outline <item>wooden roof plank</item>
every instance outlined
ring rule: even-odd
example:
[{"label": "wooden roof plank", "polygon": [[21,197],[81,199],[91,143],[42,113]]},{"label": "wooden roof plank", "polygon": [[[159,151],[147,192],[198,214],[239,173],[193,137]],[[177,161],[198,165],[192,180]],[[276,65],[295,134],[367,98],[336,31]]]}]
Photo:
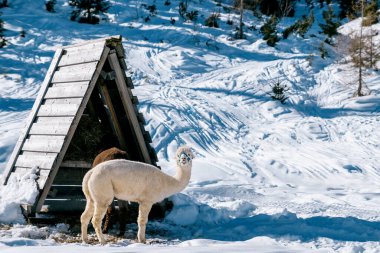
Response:
[{"label": "wooden roof plank", "polygon": [[71,125],[61,126],[52,126],[40,124],[34,124],[30,132],[30,134],[37,135],[65,135],[68,133],[70,126]]},{"label": "wooden roof plank", "polygon": [[7,165],[3,174],[3,179],[2,184],[6,184],[7,181],[16,161],[16,159],[19,154],[21,150],[21,146],[23,145],[25,138],[28,134],[34,120],[37,114],[38,110],[41,105],[42,100],[46,92],[53,75],[53,74],[60,59],[62,54],[63,49],[58,49],[55,54],[46,75],[34,104],[30,114],[26,121],[26,128],[21,133],[13,151],[8,161]]},{"label": "wooden roof plank", "polygon": [[68,98],[62,97],[63,98],[59,98],[45,99],[43,103],[46,105],[58,104],[62,106],[69,104],[81,104],[83,98],[81,97]]},{"label": "wooden roof plank", "polygon": [[64,106],[57,104],[44,104],[46,105],[42,105],[39,110],[37,116],[75,116],[77,112],[80,105],[78,104],[68,104]]},{"label": "wooden roof plank", "polygon": [[85,85],[82,84],[78,85],[68,85],[65,87],[50,87],[47,92],[45,96],[45,99],[58,98],[66,98],[83,97],[86,91],[87,91],[88,85]]},{"label": "wooden roof plank", "polygon": [[115,40],[120,42],[121,44],[122,36],[120,35],[113,35],[115,36],[110,36],[105,38],[101,38],[88,41],[84,41],[79,43],[73,44],[75,45],[69,45],[62,48],[65,49],[65,50],[70,48],[81,47],[85,45],[91,44],[102,43],[103,45],[109,41]]},{"label": "wooden roof plank", "polygon": [[23,151],[27,151],[46,152],[54,152],[58,153],[61,149],[64,142],[65,138],[64,136],[57,136],[41,135],[35,136],[37,135],[31,135],[25,142],[22,148]]},{"label": "wooden roof plank", "polygon": [[86,44],[80,47],[75,47],[67,48],[58,65],[59,67],[71,65],[79,64],[96,61],[99,61],[103,51],[104,47],[104,42],[98,42],[100,43],[96,43]]},{"label": "wooden roof plank", "polygon": [[29,132],[29,134],[34,135],[65,135],[67,134],[74,117],[70,116],[71,117],[37,117],[31,128]]},{"label": "wooden roof plank", "polygon": [[52,79],[52,83],[63,82],[69,82],[86,81],[91,80],[91,78],[97,66],[98,62],[96,61],[94,62],[87,63],[76,65],[72,65],[63,67],[59,67],[57,71],[54,74],[54,75]]},{"label": "wooden roof plank", "polygon": [[57,156],[57,153],[44,154],[38,153],[37,153],[33,155],[29,153],[30,154],[25,154],[19,155],[16,161],[15,166],[19,167],[23,167],[32,168],[36,166],[42,169],[51,169],[54,162]]},{"label": "wooden roof plank", "polygon": [[83,81],[71,82],[67,82],[53,83],[52,82],[51,87],[65,87],[69,86],[82,85],[89,85],[90,81],[91,80],[86,80],[88,81]]}]

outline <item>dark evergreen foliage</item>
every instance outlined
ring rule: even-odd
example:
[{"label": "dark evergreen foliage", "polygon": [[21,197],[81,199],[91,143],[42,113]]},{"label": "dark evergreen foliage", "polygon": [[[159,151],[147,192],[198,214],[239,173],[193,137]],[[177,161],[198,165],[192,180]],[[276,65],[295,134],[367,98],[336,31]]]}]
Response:
[{"label": "dark evergreen foliage", "polygon": [[45,2],[45,7],[48,12],[55,12],[55,8],[56,0],[49,0]]},{"label": "dark evergreen foliage", "polygon": [[303,39],[305,35],[310,28],[313,24],[315,19],[314,18],[314,14],[312,11],[308,17],[304,15],[303,15],[301,19],[299,20],[294,24],[287,28],[283,31],[283,38],[286,39],[287,39],[290,34],[293,33],[299,34]]},{"label": "dark evergreen foliage", "polygon": [[191,11],[186,13],[186,20],[190,20],[194,22],[197,20],[198,16],[198,12],[197,10],[193,10]]},{"label": "dark evergreen foliage", "polygon": [[339,18],[341,19],[352,16],[352,15],[355,11],[354,10],[354,4],[355,4],[354,0],[338,0],[340,8]]},{"label": "dark evergreen foliage", "polygon": [[[258,6],[261,12],[262,13],[268,16],[270,16],[274,15],[278,17],[293,17],[295,13],[295,0],[263,0],[259,1]],[[252,5],[256,7],[257,9],[257,5]]]},{"label": "dark evergreen foliage", "polygon": [[[4,23],[2,19],[0,17],[0,48],[1,48],[5,47],[7,43],[6,43],[7,41],[4,36],[4,32],[5,30],[3,26]],[[0,14],[1,16],[1,12]]]},{"label": "dark evergreen foliage", "polygon": [[188,8],[187,1],[185,2],[181,1],[179,4],[179,14],[182,19],[186,21],[189,20],[193,21],[194,23],[197,20],[198,16],[198,12],[197,10],[193,10],[188,12]]},{"label": "dark evergreen foliage", "polygon": [[277,35],[277,31],[276,27],[279,21],[277,17],[274,14],[260,29],[263,35],[263,39],[266,40],[268,45],[273,47],[280,39]]},{"label": "dark evergreen foliage", "polygon": [[21,30],[20,33],[20,37],[22,37],[22,38],[26,37],[26,31],[25,30]]},{"label": "dark evergreen foliage", "polygon": [[8,2],[8,0],[2,0],[0,3],[0,8],[7,7],[9,7]]},{"label": "dark evergreen foliage", "polygon": [[211,27],[218,28],[219,27],[218,22],[218,21],[220,17],[220,13],[212,13],[205,21],[205,25],[209,27]]},{"label": "dark evergreen foliage", "polygon": [[78,20],[78,22],[83,23],[95,24],[99,23],[100,18],[99,20],[98,14],[107,12],[107,10],[111,7],[110,3],[106,0],[69,0],[69,5],[73,7],[74,9],[71,14],[71,20],[76,21],[74,20]]},{"label": "dark evergreen foliage", "polygon": [[280,81],[278,80],[271,86],[272,88],[272,93],[271,98],[274,100],[279,100],[283,105],[288,98],[285,94],[289,89],[288,88],[286,85],[282,85]]},{"label": "dark evergreen foliage", "polygon": [[333,10],[330,5],[327,11],[323,11],[323,16],[325,23],[326,24],[321,24],[320,22],[319,26],[321,27],[323,33],[327,35],[330,38],[335,35],[337,34],[337,28],[341,25],[339,21],[333,21],[336,19],[336,15],[334,14]]},{"label": "dark evergreen foliage", "polygon": [[179,8],[178,10],[180,17],[183,17],[181,18],[186,19],[187,8],[187,4],[185,2],[181,1],[179,4]]},{"label": "dark evergreen foliage", "polygon": [[172,3],[168,0],[165,0],[164,5],[166,6],[170,6],[171,4]]},{"label": "dark evergreen foliage", "polygon": [[151,16],[153,16],[157,14],[157,9],[156,5],[152,4],[154,5],[150,5],[145,8],[149,11]]}]

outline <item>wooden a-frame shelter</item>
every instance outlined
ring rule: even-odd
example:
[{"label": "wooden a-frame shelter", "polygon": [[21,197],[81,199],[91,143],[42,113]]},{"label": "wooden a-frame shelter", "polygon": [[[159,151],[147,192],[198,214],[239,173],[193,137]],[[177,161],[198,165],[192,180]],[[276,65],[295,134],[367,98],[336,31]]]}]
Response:
[{"label": "wooden a-frame shelter", "polygon": [[[37,168],[39,194],[34,204],[24,207],[24,213],[31,218],[37,213],[45,212],[50,213],[58,212],[65,213],[84,211],[85,201],[81,188],[82,178],[91,167],[91,160],[98,154],[94,152],[89,159],[81,159],[81,150],[75,152],[74,141],[98,126],[100,134],[109,133],[97,144],[101,145],[107,139],[115,139],[115,145],[128,152],[130,159],[156,165],[157,159],[156,153],[150,144],[151,140],[149,133],[144,130],[144,119],[137,109],[138,100],[131,92],[133,85],[131,79],[124,74],[127,69],[124,59],[125,54],[121,41],[121,36],[115,36],[86,42],[57,49],[30,114],[25,128],[21,134],[7,165],[2,183],[6,185],[10,178],[23,174],[33,168]],[[81,125],[85,125],[84,129],[79,130]],[[90,141],[95,136],[89,136]],[[85,120],[91,123],[84,124]]]}]

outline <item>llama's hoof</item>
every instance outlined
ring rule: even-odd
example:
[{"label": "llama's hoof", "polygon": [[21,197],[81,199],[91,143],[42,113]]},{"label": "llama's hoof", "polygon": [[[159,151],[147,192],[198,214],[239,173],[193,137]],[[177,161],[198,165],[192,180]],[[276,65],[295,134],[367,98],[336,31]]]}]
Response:
[{"label": "llama's hoof", "polygon": [[125,231],[120,231],[117,236],[120,237],[124,237],[125,233]]},{"label": "llama's hoof", "polygon": [[138,243],[146,244],[146,239],[138,239],[138,241],[137,239]]}]

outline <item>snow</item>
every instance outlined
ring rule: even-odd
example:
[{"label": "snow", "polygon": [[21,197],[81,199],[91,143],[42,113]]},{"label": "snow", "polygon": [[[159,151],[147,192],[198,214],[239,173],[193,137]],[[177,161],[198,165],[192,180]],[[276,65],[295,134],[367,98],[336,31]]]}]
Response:
[{"label": "snow", "polygon": [[[380,131],[380,74],[375,71],[366,71],[365,79],[370,95],[358,98],[352,96],[356,90],[356,70],[332,47],[326,45],[330,57],[321,60],[318,47],[325,38],[319,31],[322,10],[316,5],[314,12],[316,21],[304,39],[291,34],[287,40],[281,40],[275,48],[268,47],[258,31],[262,22],[247,11],[245,17],[246,28],[252,26],[257,29],[247,30],[247,40],[231,40],[239,16],[233,10],[229,13],[223,12],[217,29],[203,26],[203,22],[216,7],[212,0],[190,1],[190,10],[200,10],[198,24],[179,20],[177,11],[178,1],[173,0],[169,7],[157,1],[158,14],[147,23],[142,20],[149,13],[140,6],[143,2],[151,5],[154,1],[114,1],[108,15],[109,21],[96,25],[79,24],[69,20],[70,8],[63,0],[57,0],[56,13],[45,12],[42,2],[14,0],[1,11],[10,45],[0,50],[0,172],[3,171],[34,101],[56,48],[90,39],[119,34],[123,35],[130,75],[135,86],[133,93],[139,97],[141,111],[147,120],[146,129],[150,132],[163,172],[174,174],[173,157],[178,146],[186,144],[192,147],[196,155],[190,185],[182,192],[172,197],[174,208],[163,221],[149,221],[147,230],[148,246],[135,243],[136,226],[131,224],[125,238],[110,238],[110,242],[107,246],[81,245],[76,231],[64,224],[41,228],[25,224],[18,205],[33,202],[37,192],[33,173],[15,178],[5,187],[0,185],[0,223],[13,225],[0,225],[0,248],[1,252],[119,252],[374,252],[380,252],[380,193],[379,189]],[[277,80],[289,87],[288,100],[284,105],[270,98],[271,86]],[[349,36],[359,23],[355,20],[344,24],[338,31]],[[280,30],[293,23],[294,19],[286,18],[279,25]],[[296,14],[301,17],[305,8],[301,0]],[[229,18],[235,22],[231,27],[224,22]],[[26,32],[25,39],[18,36],[23,28]],[[175,25],[170,24],[170,17],[177,19]],[[374,25],[373,29],[380,30],[380,25]]]}]

